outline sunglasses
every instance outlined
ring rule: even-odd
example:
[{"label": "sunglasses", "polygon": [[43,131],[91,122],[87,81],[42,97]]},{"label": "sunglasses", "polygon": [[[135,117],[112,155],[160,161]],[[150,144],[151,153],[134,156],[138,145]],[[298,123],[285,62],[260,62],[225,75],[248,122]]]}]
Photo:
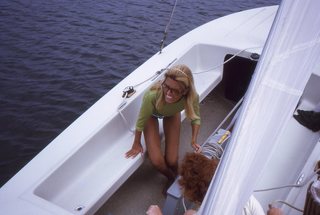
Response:
[{"label": "sunglasses", "polygon": [[182,92],[180,90],[169,87],[166,83],[162,83],[161,85],[163,90],[165,91],[163,92],[166,92],[170,90],[171,93],[175,96],[181,96],[182,94]]}]

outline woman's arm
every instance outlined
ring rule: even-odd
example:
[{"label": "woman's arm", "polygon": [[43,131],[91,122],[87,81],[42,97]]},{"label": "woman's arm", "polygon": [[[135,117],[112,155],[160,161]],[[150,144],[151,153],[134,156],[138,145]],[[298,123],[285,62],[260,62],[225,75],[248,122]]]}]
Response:
[{"label": "woman's arm", "polygon": [[153,105],[152,103],[154,99],[155,93],[151,91],[147,91],[144,95],[139,114],[136,124],[136,128],[134,140],[132,147],[129,151],[125,153],[126,158],[133,157],[133,158],[140,153],[143,153],[143,148],[141,144],[141,136],[146,122],[150,117],[152,115],[153,109]]},{"label": "woman's arm", "polygon": [[190,125],[192,126],[192,133],[191,146],[194,148],[195,152],[200,152],[201,150],[201,146],[197,143],[197,139],[200,127],[200,125],[192,123],[194,124]]}]

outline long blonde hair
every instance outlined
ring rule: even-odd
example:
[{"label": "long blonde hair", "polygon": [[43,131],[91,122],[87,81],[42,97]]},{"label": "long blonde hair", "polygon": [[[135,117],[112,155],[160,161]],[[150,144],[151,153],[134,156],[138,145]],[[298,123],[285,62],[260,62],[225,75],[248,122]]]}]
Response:
[{"label": "long blonde hair", "polygon": [[185,65],[181,64],[182,65],[176,65],[171,68],[165,73],[165,77],[164,81],[156,83],[152,88],[151,86],[151,90],[157,90],[158,94],[156,102],[156,107],[157,109],[161,109],[165,103],[165,96],[163,90],[161,90],[161,83],[163,83],[168,77],[180,83],[184,86],[185,92],[183,95],[186,99],[185,100],[185,106],[186,116],[192,120],[201,118],[195,113],[195,112],[193,104],[195,101],[197,97],[197,93],[195,89],[193,76],[191,71],[190,68]]}]

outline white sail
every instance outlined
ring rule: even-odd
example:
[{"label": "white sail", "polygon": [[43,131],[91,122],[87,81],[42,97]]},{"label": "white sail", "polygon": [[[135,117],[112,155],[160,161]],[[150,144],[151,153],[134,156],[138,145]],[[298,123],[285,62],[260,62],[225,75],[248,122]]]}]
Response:
[{"label": "white sail", "polygon": [[306,84],[312,73],[319,75],[320,67],[320,0],[283,0],[280,6],[260,60],[257,66],[253,80],[248,90],[239,120],[238,120],[230,143],[224,154],[222,161],[198,214],[241,214],[242,209],[252,193],[262,172],[263,167],[275,146],[284,126],[292,115],[304,90]]}]

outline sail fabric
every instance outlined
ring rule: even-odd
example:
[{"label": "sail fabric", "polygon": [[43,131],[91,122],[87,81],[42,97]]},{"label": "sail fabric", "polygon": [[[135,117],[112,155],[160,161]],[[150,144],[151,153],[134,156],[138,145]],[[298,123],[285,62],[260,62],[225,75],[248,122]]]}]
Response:
[{"label": "sail fabric", "polygon": [[311,75],[320,69],[320,0],[282,0],[265,46],[245,98],[241,113],[237,121],[229,144],[225,151],[219,167],[209,188],[203,203],[197,214],[241,214],[243,207],[252,194],[262,169],[280,134],[283,127],[292,115],[307,82]]}]

